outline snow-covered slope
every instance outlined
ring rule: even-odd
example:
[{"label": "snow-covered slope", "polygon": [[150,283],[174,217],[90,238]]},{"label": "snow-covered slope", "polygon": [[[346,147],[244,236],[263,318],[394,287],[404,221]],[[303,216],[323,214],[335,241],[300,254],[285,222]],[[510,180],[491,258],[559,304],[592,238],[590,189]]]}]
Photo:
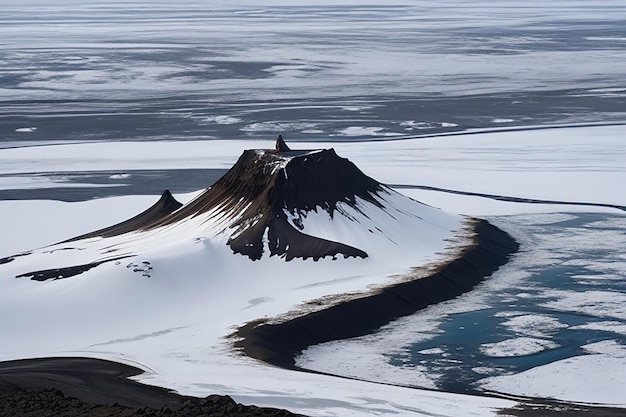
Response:
[{"label": "snow-covered slope", "polygon": [[3,311],[22,311],[18,322],[1,322],[2,331],[9,343],[3,344],[3,355],[10,356],[70,350],[189,325],[190,321],[212,322],[216,337],[228,336],[236,326],[264,317],[291,317],[356,297],[401,280],[417,266],[428,267],[454,256],[472,241],[466,220],[407,198],[364,174],[353,164],[330,149],[309,151],[246,150],[228,173],[215,184],[182,206],[167,191],[152,207],[126,221],[54,244],[3,258],[0,265]]},{"label": "snow-covered slope", "polygon": [[[272,318],[290,311],[298,315],[322,302],[334,303],[339,294],[362,292],[403,278],[389,276],[425,261],[447,244],[433,235],[430,241],[408,232],[402,236],[420,251],[380,240],[355,243],[348,238],[336,240],[368,252],[368,258],[294,259],[288,262],[278,256],[263,256],[258,262],[234,253],[225,243],[206,238],[183,240],[170,244],[165,240],[138,254],[128,262],[104,264],[71,278],[38,282],[13,275],[46,267],[44,248],[0,266],[1,359],[62,355],[99,357],[138,365],[148,372],[140,376],[141,381],[173,388],[186,394],[226,393],[245,403],[284,407],[309,415],[495,415],[497,409],[515,404],[511,401],[432,392],[278,369],[232,354],[231,341],[222,338],[243,323],[265,317]],[[534,130],[516,133],[495,133],[458,137],[382,142],[324,144],[355,161],[367,173],[392,184],[427,184],[445,188],[566,201],[590,201],[625,204],[614,189],[624,175],[623,127]],[[0,170],[8,177],[24,172],[95,169],[131,172],[137,169],[191,167],[228,168],[250,141],[136,142],[74,144],[7,149],[0,151]],[[156,197],[126,196],[71,203],[55,201],[2,201],[0,207],[0,258],[31,248],[63,240],[130,219],[160,198]],[[574,210],[602,210],[597,207],[515,203],[474,196],[401,188],[402,192],[451,211],[477,215]],[[410,335],[397,339],[384,339],[377,345],[368,344],[360,351],[345,349],[331,364],[344,360],[366,368],[369,358],[377,358],[377,347],[384,351],[368,368],[379,382],[388,371],[398,375],[407,369],[387,366],[387,352],[412,339]],[[554,381],[554,390],[542,390],[550,396],[567,400],[584,388],[584,377],[599,366],[592,356],[581,356],[576,360],[577,376],[564,384],[553,368],[543,367],[542,381]],[[330,224],[329,216],[320,210],[308,212],[304,224],[309,235],[326,237],[313,231],[319,218]],[[411,200],[386,196],[396,202],[431,214],[429,208]],[[66,266],[82,250],[56,252]],[[345,216],[334,216],[332,232],[338,233],[337,224],[354,225]],[[598,387],[623,387],[623,381],[606,380]],[[433,210],[434,215],[462,224],[462,219]],[[426,223],[415,222],[412,231],[427,233]],[[201,193],[174,196],[185,204]],[[140,269],[146,260],[151,268],[148,278]],[[137,232],[105,240],[121,242]],[[568,366],[569,360],[558,362],[558,370]],[[546,160],[545,150],[559,149]],[[410,383],[415,373],[399,378]],[[527,374],[528,381],[538,381],[534,374]],[[446,303],[433,311],[450,309]],[[621,402],[618,394],[608,404]],[[451,231],[452,243],[461,243]],[[380,243],[381,251],[371,249]]]}]

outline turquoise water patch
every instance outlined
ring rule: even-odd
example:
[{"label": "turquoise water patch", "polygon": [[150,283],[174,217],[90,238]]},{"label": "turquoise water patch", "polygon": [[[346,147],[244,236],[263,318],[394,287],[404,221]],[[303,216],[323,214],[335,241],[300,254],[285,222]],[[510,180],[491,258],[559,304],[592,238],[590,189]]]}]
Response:
[{"label": "turquoise water patch", "polygon": [[[602,340],[614,340],[626,346],[625,324],[626,266],[622,248],[626,247],[625,216],[595,213],[566,215],[561,221],[557,215],[528,215],[494,219],[495,223],[506,230],[510,228],[522,245],[520,252],[501,270],[467,296],[449,302],[450,313],[439,317],[439,323],[427,339],[411,343],[401,353],[389,355],[389,363],[396,366],[413,367],[431,375],[437,375],[436,386],[444,391],[471,392],[476,390],[476,383],[484,377],[513,374],[575,356],[587,354],[582,346]],[[414,316],[419,321],[421,315],[425,318],[434,313],[427,309]],[[506,284],[512,275],[523,276]],[[613,325],[606,325],[607,319]]]}]

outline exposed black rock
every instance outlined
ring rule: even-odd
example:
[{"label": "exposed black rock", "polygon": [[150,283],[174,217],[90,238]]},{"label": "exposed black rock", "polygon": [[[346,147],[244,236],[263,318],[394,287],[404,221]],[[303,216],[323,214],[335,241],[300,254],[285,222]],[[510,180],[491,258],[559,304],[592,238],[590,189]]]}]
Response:
[{"label": "exposed black rock", "polygon": [[120,235],[130,231],[142,229],[162,219],[168,215],[182,207],[182,203],[178,202],[172,195],[169,190],[165,190],[158,201],[145,211],[132,218],[112,226],[72,238],[64,242],[75,241],[92,237],[110,237]]},{"label": "exposed black rock", "polygon": [[355,247],[307,235],[296,229],[289,223],[286,212],[295,217],[295,225],[311,211],[324,209],[332,217],[337,210],[339,202],[354,206],[358,198],[382,207],[376,198],[376,194],[384,189],[383,185],[362,173],[353,163],[336,155],[333,149],[316,151],[287,151],[279,153],[260,150],[246,150],[235,164],[224,176],[197,198],[169,216],[147,226],[146,229],[173,224],[186,218],[195,216],[217,209],[220,215],[232,218],[233,222],[228,243],[233,252],[247,256],[254,261],[260,259],[264,252],[264,237],[267,230],[270,255],[284,256],[287,261],[296,258],[312,258],[316,260],[326,256],[367,257],[367,253]]},{"label": "exposed black rock", "polygon": [[224,395],[210,395],[204,398],[188,397],[181,397],[181,403],[175,407],[168,407],[154,408],[146,406],[126,406],[118,404],[96,404],[84,401],[71,396],[67,396],[61,391],[57,389],[29,390],[16,388],[14,391],[0,394],[0,417],[48,417],[52,416],[75,417],[296,417],[297,415],[286,410],[267,407],[259,407],[252,405],[245,405],[235,402],[231,397]]},{"label": "exposed black rock", "polygon": [[574,404],[561,401],[540,399],[536,399],[529,401],[523,401],[515,407],[506,409],[499,410],[497,414],[502,416],[531,417],[622,417],[626,416],[626,409],[620,408],[605,407],[592,405]]},{"label": "exposed black rock", "polygon": [[26,256],[30,254],[31,253],[29,250],[28,252],[24,252],[19,254],[13,255],[8,257],[0,258],[0,265],[3,264],[5,264],[14,261],[16,257],[17,258],[22,256]]},{"label": "exposed black rock", "polygon": [[73,266],[33,271],[17,275],[16,278],[29,278],[32,280],[37,281],[56,280],[75,276],[87,271],[104,263],[122,259],[125,257],[117,257],[109,259],[86,264]]},{"label": "exposed black rock", "polygon": [[275,149],[277,152],[286,152],[291,150],[287,145],[284,140],[281,134],[277,138],[276,142]]},{"label": "exposed black rock", "polygon": [[168,416],[173,417],[226,416],[250,417],[255,416],[278,417],[289,417],[297,415],[285,410],[264,407],[248,406],[237,403],[229,396],[212,395],[202,398],[179,395],[167,389],[142,384],[127,378],[143,373],[140,369],[118,363],[98,359],[66,357],[68,358],[41,358],[4,362],[0,362],[0,417],[45,417],[49,416],[82,417]]}]

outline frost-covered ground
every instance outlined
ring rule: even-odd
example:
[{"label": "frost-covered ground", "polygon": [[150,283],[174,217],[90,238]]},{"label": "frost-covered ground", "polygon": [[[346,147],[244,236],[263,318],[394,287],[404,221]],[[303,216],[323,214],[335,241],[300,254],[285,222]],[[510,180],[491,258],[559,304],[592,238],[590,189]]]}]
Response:
[{"label": "frost-covered ground", "polygon": [[[479,352],[493,358],[531,358],[538,353],[554,351],[563,343],[556,336],[559,331],[603,331],[601,339],[590,341],[563,360],[556,359],[521,372],[501,372],[482,363],[464,363],[482,376],[479,388],[522,395],[543,396],[585,402],[624,405],[622,395],[624,384],[624,260],[620,251],[625,219],[620,210],[606,207],[570,206],[499,201],[490,198],[421,190],[413,187],[422,184],[465,191],[558,201],[625,204],[617,189],[625,179],[626,148],[620,139],[626,130],[620,126],[538,130],[384,142],[301,144],[304,148],[334,146],[339,154],[348,157],[368,174],[385,182],[404,186],[397,189],[444,210],[473,215],[486,215],[522,242],[522,252],[485,284],[467,295],[390,324],[383,332],[354,341],[342,341],[309,349],[300,360],[301,366],[365,379],[375,383],[280,370],[232,354],[223,338],[241,321],[289,311],[290,299],[296,304],[313,295],[294,287],[284,288],[281,303],[266,297],[269,290],[249,284],[263,281],[262,273],[256,270],[219,283],[221,294],[240,293],[234,305],[228,299],[212,300],[209,294],[217,289],[210,280],[168,281],[167,274],[154,274],[155,280],[136,281],[134,273],[39,283],[2,277],[5,288],[22,288],[3,301],[3,333],[16,335],[2,343],[2,359],[55,355],[85,355],[135,363],[148,370],[139,380],[199,395],[215,392],[230,394],[240,401],[282,407],[311,415],[354,415],[401,412],[490,415],[493,409],[513,404],[508,401],[382,385],[374,382],[436,388],[446,372],[460,367],[447,345],[434,345],[419,350],[422,357],[439,358],[428,362],[403,362],[403,348],[443,332],[437,327],[455,314],[484,310],[512,335],[495,341],[477,339]],[[225,168],[235,161],[243,147],[272,147],[271,141],[146,142],[62,144],[0,150],[3,174],[11,176],[26,172],[50,172],[95,169],[119,171],[123,178],[138,169],[177,167],[184,161],[191,167]],[[72,203],[24,200],[0,202],[2,236],[0,245],[2,256],[51,243],[128,218],[152,203],[157,196],[126,196]],[[589,284],[576,289],[551,280],[529,280],[530,273],[561,266],[580,267],[569,278]],[[193,253],[162,253],[162,269],[168,256],[193,270],[219,268],[215,263],[198,265]],[[357,276],[336,281],[326,278],[314,287],[317,296],[334,287],[361,285]],[[546,235],[547,226],[574,222],[562,234]],[[574,326],[558,314],[564,311],[587,317]],[[67,312],[49,312],[56,290]],[[576,224],[575,219],[593,210],[598,219]],[[515,302],[528,299],[543,310],[539,313]],[[46,324],[46,315],[66,318],[67,323]],[[69,323],[82,329],[58,337]],[[228,317],[214,317],[238,304]],[[24,328],[40,329],[32,334],[24,333]],[[190,200],[195,194],[184,194],[180,200]],[[575,257],[578,251],[588,258]]]},{"label": "frost-covered ground", "polygon": [[[522,250],[511,263],[472,293],[400,321],[367,338],[311,348],[299,361],[310,367],[377,381],[461,391],[471,388],[624,405],[624,254],[623,185],[626,181],[624,140],[626,8],[621,0],[528,2],[375,0],[326,1],[310,0],[188,0],[175,2],[75,0],[1,1],[0,15],[0,257],[35,248],[127,219],[152,204],[163,188],[171,188],[184,201],[224,174],[244,148],[271,147],[274,136],[281,132],[293,147],[334,147],[370,175],[411,197],[453,213],[487,217],[522,242]],[[28,303],[58,283],[64,296],[101,285],[94,281],[45,282],[38,291],[8,300],[2,324],[13,337],[0,340],[1,358],[56,354],[81,354],[127,361],[150,369],[141,379],[195,394],[228,393],[245,402],[285,407],[311,415],[353,415],[390,414],[485,415],[512,402],[411,389],[273,369],[229,354],[219,338],[239,318],[254,316],[273,303],[262,295],[241,299],[247,306],[230,321],[217,318],[225,327],[207,327],[193,305],[182,301],[191,287],[171,288],[164,279],[149,291],[142,281],[129,290],[118,276],[102,294],[144,293],[115,306],[95,297],[61,313],[89,330],[64,339],[46,338],[44,321],[49,311],[44,303],[27,312]],[[29,344],[16,317],[30,321],[47,343]],[[163,306],[160,319],[139,332],[132,326],[145,320],[145,310]],[[478,338],[470,331],[478,321],[492,337]],[[107,316],[117,324],[109,329],[89,326]],[[326,287],[356,284],[355,280],[325,282]],[[165,313],[180,303],[186,308],[179,316]],[[198,290],[192,296],[207,304]]]}]

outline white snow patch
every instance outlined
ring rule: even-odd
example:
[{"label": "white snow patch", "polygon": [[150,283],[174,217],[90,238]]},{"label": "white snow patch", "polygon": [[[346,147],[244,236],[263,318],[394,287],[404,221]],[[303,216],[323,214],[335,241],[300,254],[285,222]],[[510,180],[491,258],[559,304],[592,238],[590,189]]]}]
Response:
[{"label": "white snow patch", "polygon": [[557,318],[545,315],[527,314],[514,316],[502,324],[502,325],[519,334],[535,337],[547,337],[556,332],[560,329],[568,327],[568,326],[560,322]]},{"label": "white snow patch", "polygon": [[609,41],[625,41],[626,43],[626,37],[618,36],[588,36],[590,37],[585,37],[586,40],[596,41],[600,41],[604,42]]},{"label": "white snow patch", "polygon": [[551,290],[544,293],[544,297],[556,298],[556,300],[547,302],[542,304],[543,307],[559,311],[565,311],[591,315],[597,317],[602,317],[626,320],[626,294],[610,291],[588,291],[580,292],[557,290]]},{"label": "white snow patch", "polygon": [[110,176],[109,177],[109,178],[117,180],[120,179],[126,179],[131,177],[131,174],[125,173],[120,173],[118,174],[114,174]]},{"label": "white snow patch", "polygon": [[407,120],[409,121],[404,121],[400,123],[400,127],[401,126],[408,128],[407,130],[418,129],[426,129],[431,128],[433,127],[431,123],[427,122],[417,122],[413,120]]},{"label": "white snow patch", "polygon": [[626,334],[626,323],[617,321],[599,321],[577,326],[573,326],[572,329],[598,330],[601,331],[612,332],[622,334]]},{"label": "white snow patch", "polygon": [[204,118],[204,122],[214,123],[222,125],[228,125],[233,124],[240,123],[242,120],[236,117],[224,115],[219,115],[215,116],[211,116]]},{"label": "white snow patch", "polygon": [[472,368],[472,371],[480,375],[492,375],[501,372],[501,369],[493,367],[476,367]]},{"label": "white snow patch", "polygon": [[425,367],[413,365],[408,362],[403,366],[389,364],[388,358],[390,351],[380,351],[369,344],[343,343],[339,341],[324,349],[323,355],[333,357],[332,361],[318,361],[316,357],[315,348],[298,357],[297,365],[306,369],[313,369],[317,371],[375,382],[398,384],[434,389],[436,388],[435,381],[438,376],[428,372]]},{"label": "white snow patch", "polygon": [[596,403],[626,407],[626,400],[623,395],[623,388],[625,383],[624,370],[626,366],[626,349],[621,345],[612,341],[603,341],[585,346],[585,350],[593,354],[577,356],[561,360],[542,366],[536,367],[518,374],[485,378],[478,383],[484,389],[503,393],[544,398],[556,398],[566,401]]},{"label": "white snow patch", "polygon": [[339,134],[343,136],[397,136],[402,135],[398,133],[388,132],[384,131],[387,129],[380,127],[373,127],[353,126],[352,126],[339,130]]},{"label": "white snow patch", "polygon": [[606,340],[602,341],[593,343],[583,346],[583,349],[590,353],[599,354],[608,354],[614,357],[626,358],[626,346],[616,342],[615,340]]},{"label": "white snow patch", "polygon": [[527,337],[518,337],[494,343],[481,344],[480,350],[484,355],[494,357],[512,357],[532,355],[543,351],[559,347],[559,344],[549,340]]},{"label": "white snow patch", "polygon": [[256,122],[243,126],[240,130],[247,133],[270,132],[274,132],[278,133],[289,130],[301,130],[315,129],[318,125],[314,123],[304,122]]},{"label": "white snow patch", "polygon": [[439,355],[444,353],[445,352],[442,348],[436,347],[434,348],[424,349],[419,351],[418,353],[425,355]]}]

